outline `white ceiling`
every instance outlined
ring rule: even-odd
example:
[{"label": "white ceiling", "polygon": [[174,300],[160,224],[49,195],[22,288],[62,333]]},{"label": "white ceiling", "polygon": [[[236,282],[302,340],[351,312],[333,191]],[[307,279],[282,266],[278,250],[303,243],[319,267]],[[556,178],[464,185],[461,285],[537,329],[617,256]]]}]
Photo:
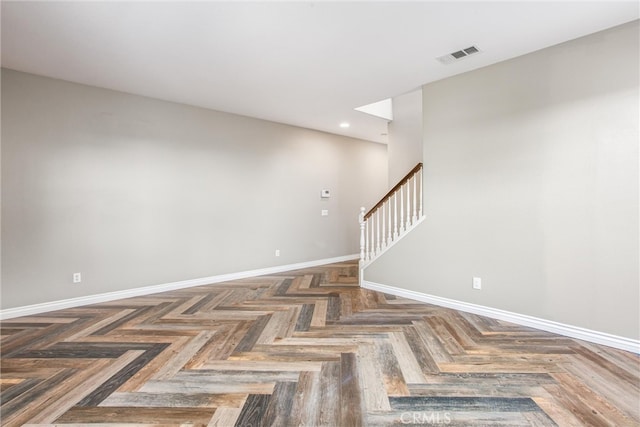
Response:
[{"label": "white ceiling", "polygon": [[[353,110],[360,106],[414,90],[425,83],[501,61],[639,18],[638,1],[616,2],[607,1],[461,2],[150,2],[2,2],[2,66],[8,68],[141,95],[255,117],[385,143],[386,121]],[[443,65],[434,58],[476,44],[483,52],[450,65]],[[338,127],[343,120],[352,123],[348,130]]]}]

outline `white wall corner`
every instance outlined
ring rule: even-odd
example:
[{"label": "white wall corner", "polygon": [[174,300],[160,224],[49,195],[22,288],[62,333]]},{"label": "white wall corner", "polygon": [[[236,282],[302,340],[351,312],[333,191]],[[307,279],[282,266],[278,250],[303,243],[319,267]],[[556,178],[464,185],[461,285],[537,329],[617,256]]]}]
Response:
[{"label": "white wall corner", "polygon": [[372,282],[361,279],[361,286],[364,288],[426,303],[484,316],[546,331],[586,341],[640,354],[640,340],[636,340],[566,324],[507,311],[422,293]]},{"label": "white wall corner", "polygon": [[133,297],[198,286],[278,273],[294,270],[359,259],[359,253],[343,256],[323,259],[258,269],[182,281],[136,288],[74,298],[24,306],[0,310],[0,320],[4,320],[18,317],[38,314],[63,309]]}]

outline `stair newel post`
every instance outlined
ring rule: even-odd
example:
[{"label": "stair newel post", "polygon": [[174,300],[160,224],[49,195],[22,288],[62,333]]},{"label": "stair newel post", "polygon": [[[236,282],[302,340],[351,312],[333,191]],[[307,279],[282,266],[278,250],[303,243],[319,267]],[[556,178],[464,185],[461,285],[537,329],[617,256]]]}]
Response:
[{"label": "stair newel post", "polygon": [[394,217],[393,240],[397,239],[398,235],[398,215],[397,202],[398,194],[397,192],[392,195],[394,202]]},{"label": "stair newel post", "polygon": [[360,259],[361,261],[365,261],[365,222],[364,218],[365,212],[365,207],[361,207],[360,210],[359,218],[360,232]]}]

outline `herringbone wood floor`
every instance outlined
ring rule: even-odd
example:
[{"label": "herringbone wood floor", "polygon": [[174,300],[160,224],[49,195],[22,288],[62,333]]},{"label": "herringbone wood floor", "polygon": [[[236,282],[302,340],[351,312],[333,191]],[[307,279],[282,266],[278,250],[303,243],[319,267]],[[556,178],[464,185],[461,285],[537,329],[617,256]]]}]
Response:
[{"label": "herringbone wood floor", "polygon": [[637,355],[491,319],[403,299],[358,288],[356,263],[343,263],[280,274],[180,290],[8,320],[2,323],[2,424],[6,426],[31,425],[106,425],[292,426],[299,425],[334,426],[384,425],[519,426],[640,426],[639,359]]}]

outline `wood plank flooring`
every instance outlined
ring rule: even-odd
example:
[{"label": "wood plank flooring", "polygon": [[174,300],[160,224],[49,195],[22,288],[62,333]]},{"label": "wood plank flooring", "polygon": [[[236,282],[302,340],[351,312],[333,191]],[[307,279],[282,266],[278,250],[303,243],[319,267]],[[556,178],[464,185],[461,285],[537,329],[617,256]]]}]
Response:
[{"label": "wood plank flooring", "polygon": [[4,321],[1,325],[1,421],[3,426],[85,425],[104,426],[365,426],[440,425],[461,426],[640,426],[640,359],[637,355],[491,319],[358,288],[356,262],[348,262],[86,306]]}]

